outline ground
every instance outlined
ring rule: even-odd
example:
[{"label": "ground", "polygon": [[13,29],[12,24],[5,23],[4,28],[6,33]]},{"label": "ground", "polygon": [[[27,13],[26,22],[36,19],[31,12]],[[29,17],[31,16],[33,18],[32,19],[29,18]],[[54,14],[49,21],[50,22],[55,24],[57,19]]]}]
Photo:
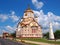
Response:
[{"label": "ground", "polygon": [[[31,43],[41,45],[60,45],[60,41],[59,40],[57,41],[53,40],[49,40],[42,38],[22,38],[22,41],[23,40],[27,43]],[[19,42],[21,39],[17,39]]]},{"label": "ground", "polygon": [[0,45],[27,45],[29,44],[25,44],[20,42],[19,43],[11,40],[0,38]]}]

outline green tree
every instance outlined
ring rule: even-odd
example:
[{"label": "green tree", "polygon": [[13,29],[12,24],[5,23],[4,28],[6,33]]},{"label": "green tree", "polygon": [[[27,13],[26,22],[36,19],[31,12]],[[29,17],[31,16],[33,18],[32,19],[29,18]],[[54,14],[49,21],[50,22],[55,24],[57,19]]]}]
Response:
[{"label": "green tree", "polygon": [[43,37],[49,39],[49,32],[45,33],[47,34],[43,34]]},{"label": "green tree", "polygon": [[60,30],[56,30],[54,34],[56,39],[60,39]]},{"label": "green tree", "polygon": [[16,36],[16,31],[12,33],[11,32],[11,36],[15,38]]},{"label": "green tree", "polygon": [[[54,33],[55,39],[60,39],[60,30],[56,30]],[[49,39],[49,32],[45,33],[47,34],[43,34],[43,37]]]}]

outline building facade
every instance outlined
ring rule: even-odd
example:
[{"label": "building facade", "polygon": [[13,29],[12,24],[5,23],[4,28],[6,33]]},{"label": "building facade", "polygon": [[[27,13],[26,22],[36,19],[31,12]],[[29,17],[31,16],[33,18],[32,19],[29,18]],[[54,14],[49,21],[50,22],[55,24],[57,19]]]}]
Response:
[{"label": "building facade", "polygon": [[37,17],[34,17],[34,12],[29,8],[26,10],[25,11],[23,17],[19,23],[18,22],[16,33],[16,37],[25,37],[23,38],[28,37],[35,37],[36,39],[36,37],[40,38],[44,37],[42,35],[42,31],[41,27],[37,22]]},{"label": "building facade", "polygon": [[5,32],[3,34],[3,38],[5,38],[9,37],[9,33]]}]

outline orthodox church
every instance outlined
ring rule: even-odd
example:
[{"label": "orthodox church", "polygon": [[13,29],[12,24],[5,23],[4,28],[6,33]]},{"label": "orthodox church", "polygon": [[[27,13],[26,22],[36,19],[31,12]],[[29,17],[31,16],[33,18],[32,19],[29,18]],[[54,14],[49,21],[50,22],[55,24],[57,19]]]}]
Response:
[{"label": "orthodox church", "polygon": [[18,23],[16,33],[16,37],[17,37],[21,38],[19,37],[25,38],[29,38],[27,37],[31,38],[30,37],[38,38],[42,38],[43,37],[42,32],[41,24],[40,26],[37,22],[37,19],[38,21],[37,17],[34,17],[34,13],[32,9],[29,7],[24,11],[23,19],[22,17],[21,21]]}]

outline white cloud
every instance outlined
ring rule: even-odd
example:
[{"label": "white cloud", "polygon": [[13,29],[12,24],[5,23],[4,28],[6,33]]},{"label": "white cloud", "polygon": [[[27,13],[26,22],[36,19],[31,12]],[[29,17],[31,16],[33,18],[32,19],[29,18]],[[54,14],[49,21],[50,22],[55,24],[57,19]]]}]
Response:
[{"label": "white cloud", "polygon": [[13,22],[15,22],[19,20],[19,17],[15,15],[15,12],[13,10],[11,13],[10,19],[11,18]]},{"label": "white cloud", "polygon": [[13,30],[11,31],[15,30],[14,27],[12,27],[8,25],[5,27],[7,30]]},{"label": "white cloud", "polygon": [[[17,23],[19,19],[19,18],[16,14],[15,16],[15,12],[13,11],[9,14],[2,14],[4,13],[0,14],[0,22],[4,22],[5,25],[6,25],[5,23],[9,23],[5,21],[11,21],[13,23],[14,22],[16,22]],[[16,30],[16,24],[14,23],[15,25],[13,26],[7,25],[8,26],[2,26],[1,24],[0,29],[0,34],[2,34],[4,32],[9,32],[10,33],[15,31]]]},{"label": "white cloud", "polygon": [[3,30],[2,29],[2,34],[3,32],[7,32],[9,31]]},{"label": "white cloud", "polygon": [[15,12],[13,11],[12,10],[11,14],[0,14],[0,22],[5,22],[6,20],[10,20],[11,18],[11,22],[16,22],[20,19],[19,18],[16,14],[15,16]]},{"label": "white cloud", "polygon": [[39,3],[38,0],[32,0],[33,5],[34,4],[37,9],[38,9],[42,8],[44,4],[42,4],[44,3],[40,1]]},{"label": "white cloud", "polygon": [[11,14],[14,15],[16,13],[13,11],[11,11]]},{"label": "white cloud", "polygon": [[49,29],[46,29],[41,31],[44,33],[50,32],[49,31]]},{"label": "white cloud", "polygon": [[15,26],[8,25],[4,26],[0,26],[0,34],[2,34],[4,32],[12,33],[12,32],[16,31],[17,27],[17,24],[13,25]]},{"label": "white cloud", "polygon": [[59,29],[60,29],[60,22],[53,22],[53,26],[54,30]]},{"label": "white cloud", "polygon": [[0,35],[4,34],[2,33],[5,32],[9,32],[4,29],[1,29],[0,27]]},{"label": "white cloud", "polygon": [[8,18],[8,16],[4,14],[0,14],[0,18],[1,22],[3,22],[7,20]]},{"label": "white cloud", "polygon": [[19,19],[20,18],[15,15],[11,15],[10,18],[11,18],[13,22],[15,22],[19,20]]},{"label": "white cloud", "polygon": [[49,12],[46,14],[44,14],[43,10],[38,11],[32,10],[34,11],[34,15],[38,16],[38,22],[41,26],[42,25],[44,32],[46,32],[44,31],[49,32],[47,30],[49,29],[49,22],[52,22],[53,24],[53,28],[54,30],[59,29],[60,29],[60,16],[58,16],[51,12]]},{"label": "white cloud", "polygon": [[5,28],[7,31],[14,32],[16,29],[15,25],[14,27],[13,27],[9,25],[5,26]]},{"label": "white cloud", "polygon": [[14,29],[10,26],[8,25],[7,24],[6,29],[11,30],[12,30]]}]

